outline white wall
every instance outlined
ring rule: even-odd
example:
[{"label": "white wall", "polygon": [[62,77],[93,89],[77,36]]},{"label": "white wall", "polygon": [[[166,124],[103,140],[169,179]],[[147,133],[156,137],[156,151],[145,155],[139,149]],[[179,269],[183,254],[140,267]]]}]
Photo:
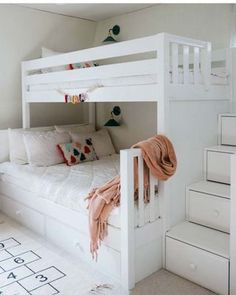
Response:
[{"label": "white wall", "polygon": [[[92,22],[34,10],[14,5],[10,5],[0,4],[0,38],[1,42],[0,49],[0,62],[1,66],[0,77],[0,87],[1,91],[0,98],[0,129],[11,127],[22,127],[21,99],[21,81],[20,64],[22,60],[27,60],[40,57],[41,46],[64,52],[90,47],[93,43],[96,23]],[[49,125],[57,123],[70,123],[83,121],[83,116],[82,107],[62,104],[49,104],[43,105],[41,104],[32,106],[32,125]]]},{"label": "white wall", "polygon": [[[204,40],[211,41],[214,48],[224,48],[229,46],[231,34],[231,22],[233,5],[229,4],[161,4],[132,13],[127,14],[98,22],[96,30],[95,40],[94,44],[99,45],[106,36],[109,28],[116,24],[120,25],[121,31],[117,39],[121,41],[150,35],[162,32],[166,32],[183,36]],[[142,138],[146,138],[156,130],[156,108],[152,105],[150,108],[150,104],[144,104],[129,106],[126,104],[121,103],[119,104],[123,111],[123,119],[126,124],[119,128],[110,128],[117,149],[128,147]],[[98,108],[100,113],[97,120],[98,126],[102,126],[110,112],[112,108],[112,104],[100,104]],[[143,125],[140,128],[140,119]],[[148,122],[145,129],[145,121]]]}]

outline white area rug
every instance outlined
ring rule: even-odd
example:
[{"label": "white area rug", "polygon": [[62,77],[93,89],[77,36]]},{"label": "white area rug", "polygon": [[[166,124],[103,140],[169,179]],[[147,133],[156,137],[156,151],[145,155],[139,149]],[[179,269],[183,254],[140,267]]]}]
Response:
[{"label": "white area rug", "polygon": [[112,294],[120,294],[119,287],[112,282],[111,279],[105,277],[94,270],[83,262],[70,256],[51,245],[40,239],[35,235],[16,224],[3,215],[0,215],[1,224],[0,225],[0,295],[52,295],[56,294],[67,295],[75,295],[102,294],[107,295]]}]

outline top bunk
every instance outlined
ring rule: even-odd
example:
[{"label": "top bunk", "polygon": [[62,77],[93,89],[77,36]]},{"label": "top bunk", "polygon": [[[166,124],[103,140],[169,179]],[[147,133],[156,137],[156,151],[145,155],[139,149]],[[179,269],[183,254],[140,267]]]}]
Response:
[{"label": "top bunk", "polygon": [[95,102],[142,101],[157,101],[161,99],[230,99],[230,57],[229,50],[220,50],[212,53],[211,44],[212,43],[163,33],[151,36],[82,50],[29,61],[22,62],[22,80],[23,102],[27,103],[42,102],[66,102],[73,101],[73,97],[79,97],[81,101]]}]

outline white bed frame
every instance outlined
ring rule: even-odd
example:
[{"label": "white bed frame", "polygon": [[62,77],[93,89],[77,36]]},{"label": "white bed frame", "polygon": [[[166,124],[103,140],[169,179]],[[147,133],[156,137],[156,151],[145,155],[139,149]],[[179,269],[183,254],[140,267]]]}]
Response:
[{"label": "white bed frame", "polygon": [[[211,43],[163,33],[152,36],[83,50],[30,61],[22,62],[22,94],[23,128],[30,127],[30,104],[38,102],[64,102],[64,97],[57,89],[63,90],[67,94],[76,94],[86,92],[88,88],[71,87],[70,83],[94,80],[113,78],[115,84],[108,87],[98,87],[88,94],[89,110],[89,122],[95,123],[95,102],[125,102],[150,101],[157,102],[157,133],[169,134],[169,105],[171,101],[184,100],[231,100],[231,88],[229,84],[223,85],[214,85],[210,83],[212,61],[227,61],[226,66],[230,74],[230,52],[217,51],[212,58]],[[97,266],[118,279],[124,289],[124,294],[133,288],[137,282],[165,265],[165,255],[164,235],[170,226],[169,215],[170,183],[158,182],[158,194],[160,210],[160,218],[155,218],[154,213],[154,204],[156,180],[150,176],[150,209],[148,223],[144,223],[143,180],[143,161],[140,149],[127,149],[120,152],[121,197],[121,221],[120,228],[109,227],[109,235],[102,245]],[[81,232],[81,224],[87,222],[87,217],[35,196],[32,201],[33,196],[16,188],[1,183],[2,210],[23,223],[38,231],[49,239],[77,255],[90,258],[89,253],[85,255],[88,244],[88,233]],[[32,71],[38,71],[42,69],[81,62],[94,61],[140,54],[145,54],[149,52],[155,52],[156,58],[104,65],[90,68],[41,74],[32,74]],[[133,172],[133,161],[134,157],[138,157],[139,180],[139,193],[138,204],[139,216],[138,227],[134,227]],[[158,75],[158,83],[143,84],[135,83],[135,78],[143,75]],[[134,84],[130,85],[116,86],[115,79],[121,77],[134,77]],[[179,66],[183,67],[184,83],[179,83]],[[190,68],[193,69],[194,83],[190,83]],[[172,81],[169,74],[170,66],[172,70]],[[63,242],[64,234],[69,242]],[[200,75],[203,75],[203,83],[200,82]],[[55,233],[56,229],[61,235]],[[73,238],[77,235],[78,239]]]}]

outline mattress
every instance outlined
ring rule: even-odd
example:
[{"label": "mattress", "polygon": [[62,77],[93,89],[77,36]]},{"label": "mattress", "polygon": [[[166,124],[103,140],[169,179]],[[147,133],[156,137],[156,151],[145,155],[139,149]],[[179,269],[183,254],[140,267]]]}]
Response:
[{"label": "mattress", "polygon": [[[60,83],[60,85],[53,83],[49,84],[45,84],[31,85],[30,87],[30,91],[38,91],[58,89],[59,85],[60,89],[67,88],[84,88],[91,87],[95,85],[98,85],[106,87],[119,86],[135,85],[146,84],[151,84],[158,83],[158,74],[156,75],[144,75],[134,76],[120,77],[105,79],[98,79],[90,80],[75,82]],[[224,67],[218,67],[212,69],[211,78],[210,83],[214,85],[226,85],[228,81],[228,75]],[[179,83],[183,83],[184,76],[183,73],[183,69],[179,69]],[[190,70],[189,81],[190,84],[193,84],[194,80],[194,75],[192,70]],[[203,83],[203,78],[200,73],[199,82],[200,84]],[[170,70],[170,81],[172,81],[172,73]]]},{"label": "mattress", "polygon": [[[46,199],[54,203],[83,213],[88,215],[87,204],[85,198],[92,189],[101,186],[113,177],[119,174],[119,155],[115,154],[110,156],[101,158],[100,160],[78,164],[70,167],[64,164],[61,164],[48,167],[35,167],[28,165],[20,165],[8,162],[0,163],[0,177],[1,181],[5,182],[27,191],[34,193],[34,196]],[[111,225],[118,227],[120,226],[120,208],[116,207],[112,212],[108,222]],[[155,196],[155,215],[158,219],[159,213],[158,198]],[[145,218],[148,222],[149,212],[149,204],[145,204]],[[136,203],[135,208],[135,224],[138,225],[138,209]]]}]

